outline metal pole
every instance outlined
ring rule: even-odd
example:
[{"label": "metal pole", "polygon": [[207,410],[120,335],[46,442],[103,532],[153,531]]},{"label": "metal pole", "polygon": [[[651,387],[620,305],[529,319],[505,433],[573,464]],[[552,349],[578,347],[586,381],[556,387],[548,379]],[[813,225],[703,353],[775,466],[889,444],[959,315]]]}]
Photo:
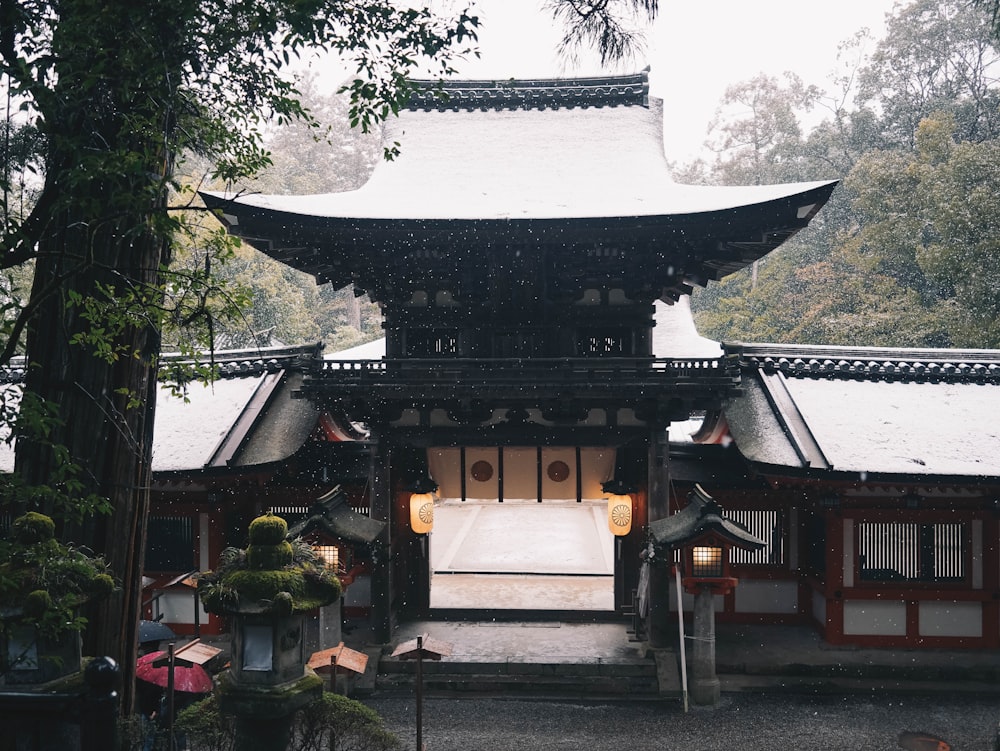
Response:
[{"label": "metal pole", "polygon": [[422,635],[417,635],[417,642],[416,684],[416,745],[417,751],[425,751],[422,740],[422,663],[423,641]]},{"label": "metal pole", "polygon": [[168,751],[175,751],[175,742],[173,729],[174,713],[175,657],[175,643],[171,641],[168,645],[168,677],[166,701],[166,724],[168,736]]},{"label": "metal pole", "polygon": [[685,635],[683,613],[682,598],[681,577],[679,567],[675,565],[674,568],[675,575],[678,621],[680,638],[679,639],[681,675],[682,681],[682,693],[683,707],[685,714],[688,710],[688,690],[687,679],[686,656]]}]

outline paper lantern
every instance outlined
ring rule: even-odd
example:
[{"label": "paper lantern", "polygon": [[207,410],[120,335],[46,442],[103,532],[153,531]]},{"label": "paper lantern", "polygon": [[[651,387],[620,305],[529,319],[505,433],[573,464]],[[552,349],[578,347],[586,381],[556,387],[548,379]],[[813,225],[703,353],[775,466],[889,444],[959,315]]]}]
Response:
[{"label": "paper lantern", "polygon": [[433,494],[428,492],[414,493],[410,495],[410,525],[413,532],[417,534],[426,534],[430,532],[433,526],[434,506],[433,504],[434,500]]},{"label": "paper lantern", "polygon": [[614,536],[625,536],[630,532],[632,523],[633,509],[633,502],[631,496],[626,494],[611,494],[608,499],[608,526]]}]

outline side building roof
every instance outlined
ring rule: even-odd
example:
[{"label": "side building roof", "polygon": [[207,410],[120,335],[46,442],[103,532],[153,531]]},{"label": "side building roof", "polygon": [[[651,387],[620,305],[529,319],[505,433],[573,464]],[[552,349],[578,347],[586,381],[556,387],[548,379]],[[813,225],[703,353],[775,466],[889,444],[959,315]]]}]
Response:
[{"label": "side building roof", "polygon": [[727,402],[722,415],[739,452],[762,472],[824,478],[853,478],[862,482],[902,478],[970,482],[997,482],[1000,478],[1000,352],[988,350],[939,350],[858,348],[757,344],[744,346],[742,393]]},{"label": "side building roof", "polygon": [[[215,468],[259,466],[286,459],[301,448],[317,425],[320,411],[308,401],[292,398],[291,393],[301,385],[303,372],[320,356],[321,344],[297,347],[262,348],[253,350],[215,352],[212,358],[217,370],[217,379],[211,383],[190,382],[178,395],[165,386],[158,391],[154,428],[152,463],[154,473],[181,473]],[[3,440],[0,444],[0,472],[12,472],[14,463],[13,447]],[[22,375],[16,368],[0,375],[4,388],[18,391]],[[165,355],[161,361],[161,372],[166,374],[178,359]]]}]

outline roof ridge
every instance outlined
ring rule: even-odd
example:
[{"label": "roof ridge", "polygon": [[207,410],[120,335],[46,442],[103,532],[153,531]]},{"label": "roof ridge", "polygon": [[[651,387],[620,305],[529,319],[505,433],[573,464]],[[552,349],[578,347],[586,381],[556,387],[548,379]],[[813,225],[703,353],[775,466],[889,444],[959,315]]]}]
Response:
[{"label": "roof ridge", "polygon": [[1000,362],[1000,350],[990,349],[980,349],[854,346],[838,345],[768,343],[742,343],[738,343],[745,356],[754,359],[770,357],[804,357],[843,358],[877,360],[906,360],[951,361]]},{"label": "roof ridge", "polygon": [[628,105],[646,106],[648,102],[648,66],[639,73],[579,78],[495,79],[465,80],[448,79],[436,80],[410,80],[414,89],[406,106],[410,110],[532,109],[617,106]]},{"label": "roof ridge", "polygon": [[[220,350],[213,353],[204,352],[205,363],[215,366],[218,378],[232,378],[291,368],[306,368],[314,361],[322,359],[323,342],[311,344],[290,346],[258,347],[239,350]],[[24,382],[26,360],[24,356],[12,357],[9,363],[0,367],[0,384],[19,384]],[[161,376],[167,375],[172,366],[190,365],[195,362],[191,357],[176,353],[161,353],[158,371]]]},{"label": "roof ridge", "polygon": [[798,357],[743,352],[742,360],[745,367],[756,367],[764,373],[782,372],[786,377],[915,382],[1000,383],[1000,353],[983,351],[988,357],[957,357],[953,355],[975,355],[975,351],[942,351],[939,357],[894,358],[876,357],[879,351],[873,349],[871,357],[837,356],[835,352],[813,353],[821,356],[809,357],[807,352]]}]

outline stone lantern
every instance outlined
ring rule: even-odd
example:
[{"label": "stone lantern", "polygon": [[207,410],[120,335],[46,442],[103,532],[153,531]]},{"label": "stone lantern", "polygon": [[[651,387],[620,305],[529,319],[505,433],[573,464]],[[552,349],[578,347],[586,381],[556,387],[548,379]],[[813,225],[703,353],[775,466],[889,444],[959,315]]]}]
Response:
[{"label": "stone lantern", "polygon": [[695,704],[710,705],[717,703],[720,697],[720,685],[715,670],[715,623],[714,596],[727,594],[737,586],[738,580],[730,574],[729,550],[734,546],[755,551],[767,545],[739,524],[724,517],[722,508],[698,484],[689,496],[689,504],[676,514],[650,523],[649,530],[652,542],[660,560],[670,560],[675,550],[680,550],[681,578],[685,591],[694,596],[693,639],[690,658],[691,697]]},{"label": "stone lantern", "polygon": [[42,687],[81,671],[81,643],[79,629],[66,626],[72,623],[79,608],[87,602],[110,593],[114,588],[114,582],[103,559],[90,557],[78,549],[59,543],[54,537],[55,524],[51,518],[36,512],[29,512],[14,520],[9,551],[0,571],[7,585],[0,602],[0,656],[3,667],[3,681],[7,686]]},{"label": "stone lantern", "polygon": [[236,715],[236,747],[268,751],[286,748],[294,712],[321,696],[323,680],[308,668],[304,641],[305,613],[335,602],[342,592],[335,571],[326,567],[307,544],[287,541],[287,523],[271,514],[256,518],[249,527],[250,544],[246,550],[230,549],[224,550],[218,570],[201,575],[198,588],[207,611],[230,617],[232,632],[232,667],[220,676],[215,690],[221,711]]}]

